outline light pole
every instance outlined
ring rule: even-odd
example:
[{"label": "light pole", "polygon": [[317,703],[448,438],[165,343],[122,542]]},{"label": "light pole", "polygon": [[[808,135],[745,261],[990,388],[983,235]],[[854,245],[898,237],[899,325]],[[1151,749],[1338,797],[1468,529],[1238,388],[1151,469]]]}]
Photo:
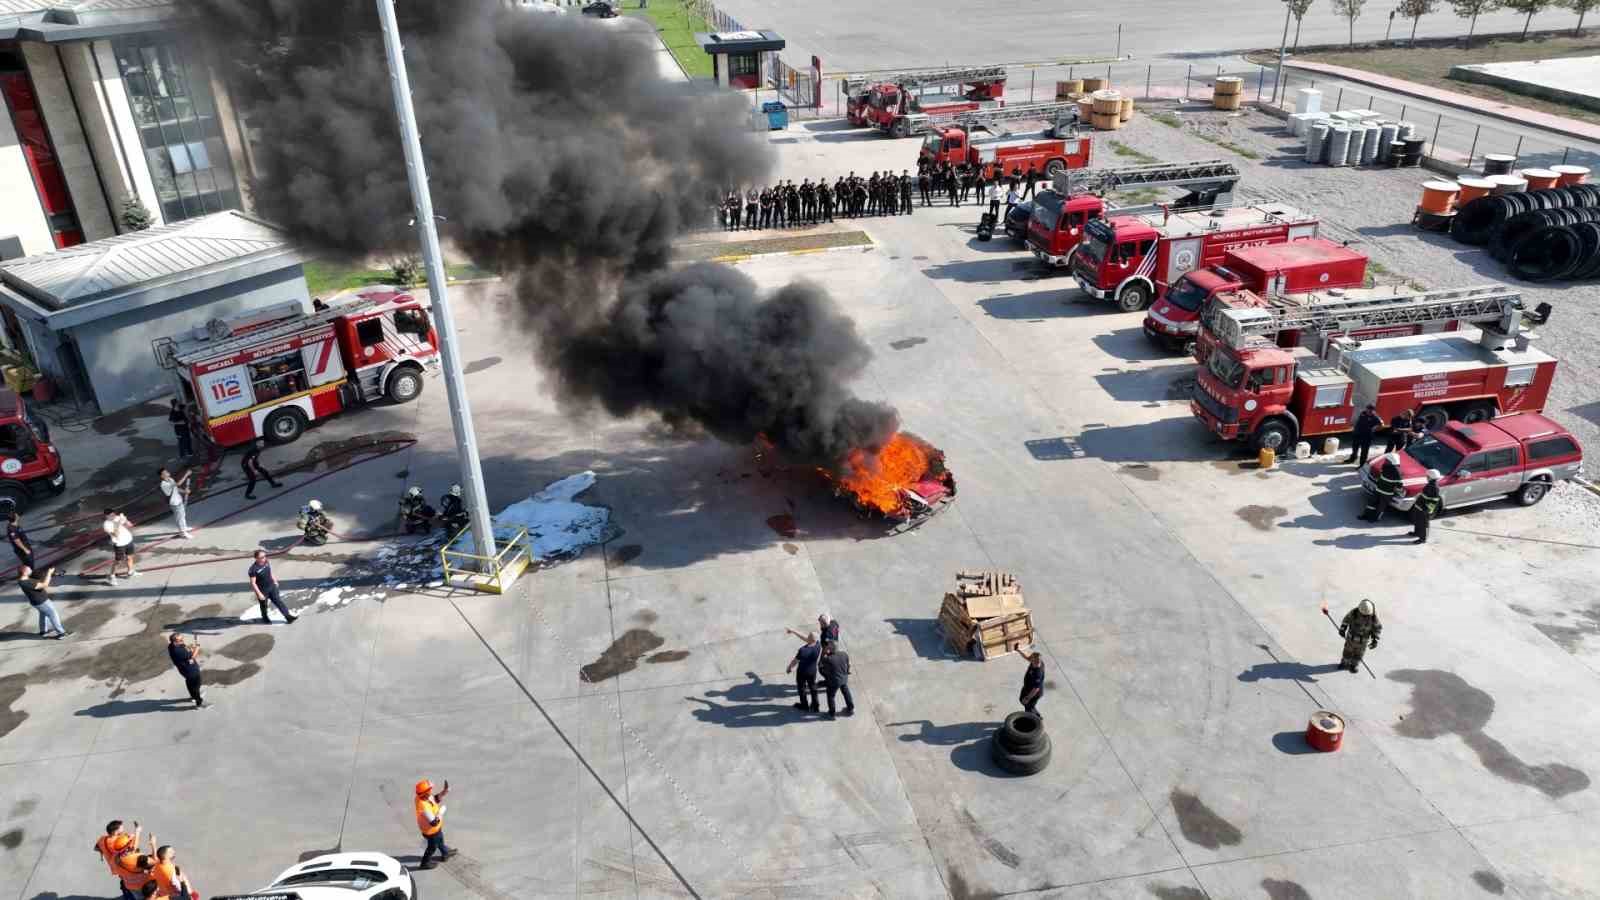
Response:
[{"label": "light pole", "polygon": [[393,0],[376,0],[382,29],[415,214],[415,221],[439,336],[444,380],[461,469],[464,507],[468,513],[477,556],[491,558],[495,556],[495,539],[487,506],[482,474],[458,350],[458,338],[448,304],[446,281],[419,136],[402,49]]},{"label": "light pole", "polygon": [[1279,83],[1282,78],[1286,55],[1287,37],[1292,10],[1291,4],[1285,0],[1286,13],[1283,34],[1281,39],[1277,70],[1275,74],[1274,89],[1272,100],[1275,107],[1279,101]]}]

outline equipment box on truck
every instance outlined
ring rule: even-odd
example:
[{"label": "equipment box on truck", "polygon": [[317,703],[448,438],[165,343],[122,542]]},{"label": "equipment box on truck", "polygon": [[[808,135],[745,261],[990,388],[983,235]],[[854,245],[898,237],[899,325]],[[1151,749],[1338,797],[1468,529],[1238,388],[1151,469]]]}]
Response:
[{"label": "equipment box on truck", "polygon": [[[1583,472],[1583,452],[1575,437],[1555,422],[1537,413],[1521,413],[1474,424],[1451,422],[1398,453],[1404,496],[1389,498],[1391,507],[1408,511],[1425,485],[1428,469],[1440,472],[1439,492],[1445,510],[1513,496],[1519,504],[1529,507],[1539,502],[1558,481],[1580,477]],[[1377,494],[1376,468],[1384,463],[1382,458],[1372,461],[1362,474],[1363,488],[1369,493]]]}]

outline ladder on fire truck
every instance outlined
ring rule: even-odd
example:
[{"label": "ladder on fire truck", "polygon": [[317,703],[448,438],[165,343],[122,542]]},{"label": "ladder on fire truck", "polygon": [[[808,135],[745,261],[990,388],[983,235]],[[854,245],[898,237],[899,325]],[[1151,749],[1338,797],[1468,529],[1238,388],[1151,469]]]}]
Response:
[{"label": "ladder on fire truck", "polygon": [[862,75],[844,79],[844,88],[847,94],[853,96],[872,84],[895,84],[908,90],[973,82],[1004,80],[1007,76],[1006,66],[982,66],[978,67],[917,70],[883,75]]},{"label": "ladder on fire truck", "polygon": [[1023,121],[1032,122],[1043,121],[1051,123],[1047,130],[1050,136],[1060,138],[1075,137],[1078,123],[1078,103],[1071,101],[1013,105],[934,116],[926,113],[916,113],[904,117],[913,133],[929,130],[934,125],[959,127],[969,132],[976,128],[982,128],[996,135],[1005,135],[1005,129],[995,127],[1004,123]]},{"label": "ladder on fire truck", "polygon": [[1157,163],[1115,168],[1084,170],[1069,170],[1056,174],[1052,180],[1053,189],[1064,196],[1087,193],[1104,194],[1111,191],[1147,187],[1187,187],[1192,193],[1217,196],[1230,193],[1242,175],[1234,164],[1218,159],[1209,159],[1177,163]]},{"label": "ladder on fire truck", "polygon": [[1322,334],[1349,332],[1376,327],[1457,321],[1482,327],[1488,337],[1503,339],[1515,336],[1520,329],[1522,302],[1520,290],[1500,284],[1470,288],[1440,290],[1414,294],[1348,297],[1320,293],[1304,304],[1278,304],[1263,308],[1233,308],[1217,305],[1206,325],[1222,343],[1240,350],[1253,340],[1270,340],[1280,332],[1298,330]]}]

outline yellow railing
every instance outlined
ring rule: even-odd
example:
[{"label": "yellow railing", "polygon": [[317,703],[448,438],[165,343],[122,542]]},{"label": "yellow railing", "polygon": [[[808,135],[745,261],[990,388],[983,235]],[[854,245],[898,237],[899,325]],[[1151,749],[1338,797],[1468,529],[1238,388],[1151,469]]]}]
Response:
[{"label": "yellow railing", "polygon": [[532,551],[525,527],[497,526],[493,527],[497,552],[492,556],[484,556],[476,553],[470,528],[466,528],[454,536],[441,548],[440,553],[445,585],[459,585],[485,592],[500,594],[533,562]]}]

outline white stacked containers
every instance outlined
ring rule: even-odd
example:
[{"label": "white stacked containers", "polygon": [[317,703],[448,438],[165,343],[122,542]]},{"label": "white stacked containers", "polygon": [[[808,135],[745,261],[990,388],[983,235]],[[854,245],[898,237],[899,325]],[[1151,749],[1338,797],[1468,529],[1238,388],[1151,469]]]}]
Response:
[{"label": "white stacked containers", "polygon": [[1319,113],[1321,109],[1321,92],[1312,88],[1307,88],[1298,90],[1296,98],[1296,113],[1303,114]]},{"label": "white stacked containers", "polygon": [[1330,166],[1342,166],[1347,164],[1347,159],[1352,136],[1351,129],[1346,125],[1340,124],[1332,127],[1329,133],[1326,144],[1326,158]]},{"label": "white stacked containers", "polygon": [[1323,162],[1323,154],[1331,127],[1325,123],[1315,123],[1307,128],[1305,162],[1312,164],[1317,164]]}]

